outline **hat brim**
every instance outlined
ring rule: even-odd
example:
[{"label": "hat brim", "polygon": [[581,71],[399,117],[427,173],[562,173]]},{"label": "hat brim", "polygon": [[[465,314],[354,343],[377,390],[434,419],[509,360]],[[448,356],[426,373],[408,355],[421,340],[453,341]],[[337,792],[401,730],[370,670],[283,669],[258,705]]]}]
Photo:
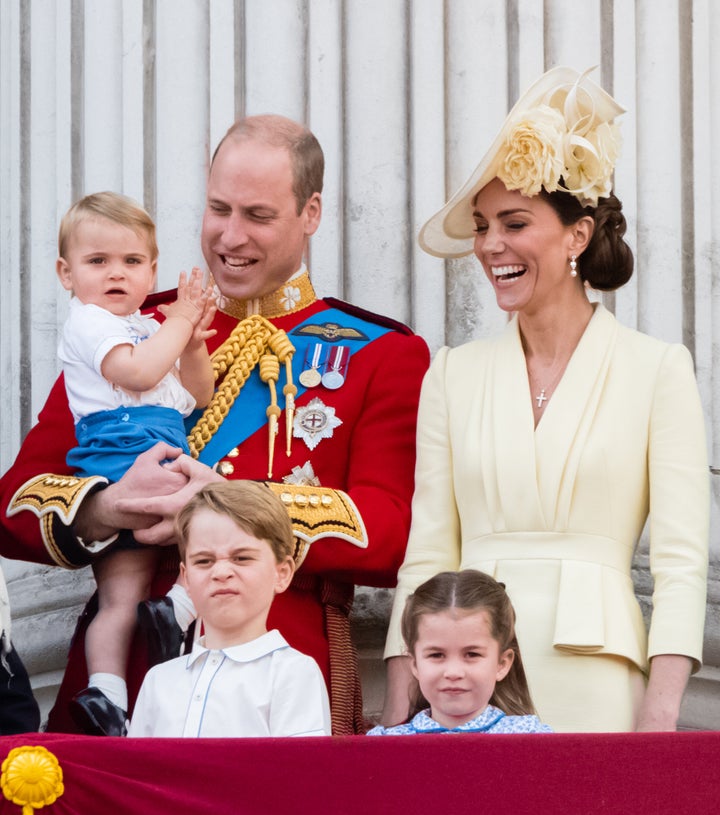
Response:
[{"label": "hat brim", "polygon": [[[466,256],[473,251],[474,235],[474,223],[472,215],[472,202],[478,192],[497,176],[500,165],[500,153],[507,136],[510,124],[517,112],[536,106],[552,92],[564,86],[572,86],[582,75],[577,70],[562,66],[556,66],[545,73],[528,88],[509,112],[495,140],[466,182],[455,192],[442,209],[433,215],[420,230],[418,241],[423,250],[436,257],[453,258]],[[596,110],[602,118],[609,121],[625,111],[609,94],[585,76],[582,86],[591,93]]]}]

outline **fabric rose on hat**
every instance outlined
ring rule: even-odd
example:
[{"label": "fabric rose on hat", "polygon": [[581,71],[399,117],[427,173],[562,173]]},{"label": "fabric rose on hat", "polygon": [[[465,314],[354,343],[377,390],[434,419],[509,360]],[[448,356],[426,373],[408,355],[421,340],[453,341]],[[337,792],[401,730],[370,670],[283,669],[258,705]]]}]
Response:
[{"label": "fabric rose on hat", "polygon": [[559,180],[564,170],[564,143],[567,132],[566,120],[559,111],[547,105],[540,105],[524,112],[511,126],[505,141],[505,149],[501,150],[499,167],[497,175],[508,190],[518,190],[527,197],[537,196],[543,186],[549,193],[557,189]]},{"label": "fabric rose on hat", "polygon": [[606,197],[612,192],[612,173],[619,154],[621,140],[618,125],[603,122],[581,136],[576,133],[569,133],[565,139],[564,150],[564,158],[565,168],[563,173],[564,189],[579,198],[583,204],[596,206],[599,197]]}]

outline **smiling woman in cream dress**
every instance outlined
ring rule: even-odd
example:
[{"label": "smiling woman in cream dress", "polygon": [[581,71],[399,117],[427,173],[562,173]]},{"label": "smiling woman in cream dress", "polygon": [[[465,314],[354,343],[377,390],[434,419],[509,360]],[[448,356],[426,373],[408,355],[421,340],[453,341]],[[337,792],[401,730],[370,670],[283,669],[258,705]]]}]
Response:
[{"label": "smiling woman in cream dress", "polygon": [[[499,307],[513,315],[501,336],[439,351],[424,382],[419,413],[416,482],[410,538],[398,585],[387,644],[388,688],[384,724],[406,719],[409,675],[399,633],[399,619],[406,597],[422,582],[440,570],[478,568],[505,583],[517,613],[517,630],[533,699],[542,719],[558,731],[674,730],[687,677],[701,663],[707,562],[709,487],[702,413],[690,355],[683,346],[667,344],[621,326],[603,306],[589,302],[585,285],[611,291],[626,282],[633,272],[632,252],[624,241],[625,221],[610,185],[618,144],[615,118],[623,110],[590,79],[568,68],[555,68],[536,81],[511,111],[495,143],[463,188],[423,227],[419,243],[432,254],[453,258],[474,251],[494,289]],[[651,571],[654,579],[653,612],[648,635],[629,574],[634,550],[649,516]]]}]

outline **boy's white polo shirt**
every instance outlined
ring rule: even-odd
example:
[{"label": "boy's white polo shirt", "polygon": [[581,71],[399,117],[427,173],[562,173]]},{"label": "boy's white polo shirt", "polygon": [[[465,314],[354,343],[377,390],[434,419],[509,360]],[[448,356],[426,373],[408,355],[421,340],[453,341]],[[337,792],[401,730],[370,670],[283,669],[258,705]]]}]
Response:
[{"label": "boy's white polo shirt", "polygon": [[129,730],[128,736],[199,737],[241,737],[330,735],[330,710],[325,682],[317,663],[310,657],[292,648],[276,629],[249,642],[219,650],[206,649],[201,638],[191,653],[155,666],[146,676],[137,699]]}]

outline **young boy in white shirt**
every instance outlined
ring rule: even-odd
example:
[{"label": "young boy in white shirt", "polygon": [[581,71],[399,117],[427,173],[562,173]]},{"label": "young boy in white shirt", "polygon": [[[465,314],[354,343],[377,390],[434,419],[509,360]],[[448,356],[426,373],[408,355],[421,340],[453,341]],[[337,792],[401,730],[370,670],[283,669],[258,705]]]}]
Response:
[{"label": "young boy in white shirt", "polygon": [[153,667],[146,676],[137,699],[128,736],[199,737],[284,736],[331,735],[329,702],[322,673],[314,660],[290,647],[277,630],[267,631],[267,618],[274,595],[287,589],[294,572],[293,533],[289,517],[278,497],[265,484],[247,481],[224,481],[206,485],[180,512],[176,520],[181,579],[197,609],[205,633],[190,653]]}]

